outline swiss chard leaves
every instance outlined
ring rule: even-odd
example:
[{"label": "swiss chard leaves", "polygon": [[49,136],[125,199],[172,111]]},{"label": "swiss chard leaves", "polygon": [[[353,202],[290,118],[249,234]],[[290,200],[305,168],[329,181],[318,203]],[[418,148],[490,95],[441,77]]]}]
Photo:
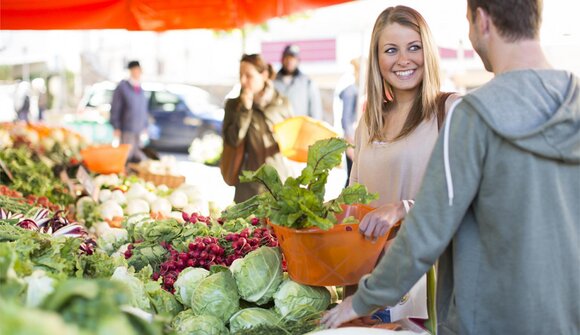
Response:
[{"label": "swiss chard leaves", "polygon": [[245,171],[240,179],[243,182],[254,182],[261,183],[266,188],[267,192],[255,196],[246,201],[233,206],[222,213],[222,217],[227,220],[254,215],[258,217],[268,217],[272,223],[282,226],[298,229],[312,227],[318,227],[325,230],[330,229],[336,222],[335,214],[342,211],[341,205],[361,203],[366,204],[378,197],[374,194],[369,194],[365,186],[359,184],[350,186],[343,190],[339,197],[327,203],[324,203],[325,188],[328,178],[331,169],[339,165],[342,161],[342,155],[349,146],[344,140],[337,138],[318,141],[310,147],[306,166],[299,177],[295,178],[289,177],[283,185],[277,172],[272,166],[264,165],[254,172]]}]

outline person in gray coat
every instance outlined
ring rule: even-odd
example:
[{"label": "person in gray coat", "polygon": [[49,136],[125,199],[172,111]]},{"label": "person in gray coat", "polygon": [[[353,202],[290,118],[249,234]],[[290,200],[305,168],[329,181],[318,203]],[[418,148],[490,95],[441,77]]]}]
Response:
[{"label": "person in gray coat", "polygon": [[396,304],[415,282],[439,259],[437,291],[438,334],[580,334],[580,80],[570,72],[553,69],[544,56],[539,40],[542,0],[468,0],[467,16],[470,26],[470,39],[488,71],[494,72],[496,78],[453,104],[431,157],[415,206],[407,216],[396,238],[374,271],[360,280],[358,291],[324,316],[321,323],[329,327],[336,327],[342,323],[370,313],[382,306]]},{"label": "person in gray coat", "polygon": [[319,120],[323,120],[323,112],[319,89],[313,81],[306,75],[299,70],[299,47],[295,45],[289,45],[284,48],[282,59],[282,68],[277,74],[274,82],[274,86],[276,90],[289,99],[295,116],[301,115],[305,115]]},{"label": "person in gray coat", "polygon": [[147,129],[148,123],[148,100],[141,86],[141,77],[142,71],[138,61],[132,61],[127,64],[130,74],[129,79],[120,82],[114,92],[111,104],[110,118],[110,122],[114,129],[114,136],[120,139],[121,144],[131,144],[132,148],[128,160],[130,162],[138,162],[147,158],[140,148],[140,135]]}]

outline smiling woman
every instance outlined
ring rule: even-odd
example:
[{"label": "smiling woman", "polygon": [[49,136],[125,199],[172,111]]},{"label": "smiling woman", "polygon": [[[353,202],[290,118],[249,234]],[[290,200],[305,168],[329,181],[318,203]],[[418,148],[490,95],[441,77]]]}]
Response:
[{"label": "smiling woman", "polygon": [[[445,115],[446,108],[456,96],[440,92],[440,81],[438,52],[427,24],[422,16],[415,10],[405,6],[389,7],[379,15],[373,30],[369,54],[369,65],[367,81],[368,97],[366,112],[355,134],[355,152],[350,183],[361,183],[371,191],[379,194],[380,198],[371,204],[376,209],[365,216],[360,225],[361,232],[369,237],[383,236],[398,222],[404,218],[418,191],[432,150],[438,135],[439,128]],[[397,306],[388,310],[390,317],[388,321],[394,321],[406,317],[427,318],[427,307],[425,290],[426,280],[424,276],[413,288],[407,298]],[[410,313],[411,305],[420,306]]]}]

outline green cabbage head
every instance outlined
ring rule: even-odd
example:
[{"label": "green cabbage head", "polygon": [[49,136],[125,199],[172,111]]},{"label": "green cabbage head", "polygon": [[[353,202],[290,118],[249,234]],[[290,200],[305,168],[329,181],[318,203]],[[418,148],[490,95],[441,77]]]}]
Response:
[{"label": "green cabbage head", "polygon": [[179,303],[175,296],[162,288],[158,282],[150,281],[145,286],[146,292],[149,297],[155,313],[161,315],[165,315],[174,316],[179,313],[183,310],[183,306]]},{"label": "green cabbage head", "polygon": [[224,323],[234,314],[239,310],[239,295],[237,289],[235,280],[231,272],[226,270],[211,275],[202,280],[197,286],[192,293],[191,306],[193,313],[198,316],[205,315],[215,316]]},{"label": "green cabbage head", "polygon": [[151,306],[150,301],[145,289],[145,285],[131,272],[125,266],[121,266],[116,268],[111,278],[112,281],[120,282],[128,288],[132,298],[131,305],[146,311],[151,311]]},{"label": "green cabbage head", "polygon": [[224,325],[223,321],[213,316],[207,315],[200,316],[194,316],[186,317],[180,320],[179,323],[174,324],[174,329],[177,334],[184,335],[228,335],[229,333],[228,329]]},{"label": "green cabbage head", "polygon": [[241,310],[232,316],[230,320],[230,331],[234,334],[241,330],[246,329],[250,329],[260,325],[271,326],[275,326],[279,324],[281,318],[273,311],[261,308],[247,308]]},{"label": "green cabbage head", "polygon": [[303,285],[287,279],[280,286],[278,290],[274,295],[275,309],[280,315],[286,319],[293,320],[298,320],[308,315],[324,311],[327,309],[330,303],[330,292],[324,287],[318,287]]},{"label": "green cabbage head", "polygon": [[175,290],[175,295],[178,300],[183,304],[187,306],[191,307],[191,297],[194,290],[201,281],[209,275],[209,271],[203,268],[198,268],[188,267],[181,272],[178,277],[174,284]]},{"label": "green cabbage head", "polygon": [[274,294],[283,280],[282,261],[282,257],[278,248],[262,247],[247,254],[243,259],[239,259],[235,261],[230,268],[236,280],[239,294],[244,300],[261,305],[268,303],[272,298]]}]

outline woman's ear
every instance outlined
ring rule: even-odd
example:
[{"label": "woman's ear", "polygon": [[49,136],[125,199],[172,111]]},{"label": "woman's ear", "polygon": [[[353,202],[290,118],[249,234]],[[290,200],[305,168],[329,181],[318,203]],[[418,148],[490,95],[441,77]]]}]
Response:
[{"label": "woman's ear", "polygon": [[261,74],[264,80],[264,81],[268,81],[270,77],[269,72],[270,71],[266,70],[261,73]]}]

